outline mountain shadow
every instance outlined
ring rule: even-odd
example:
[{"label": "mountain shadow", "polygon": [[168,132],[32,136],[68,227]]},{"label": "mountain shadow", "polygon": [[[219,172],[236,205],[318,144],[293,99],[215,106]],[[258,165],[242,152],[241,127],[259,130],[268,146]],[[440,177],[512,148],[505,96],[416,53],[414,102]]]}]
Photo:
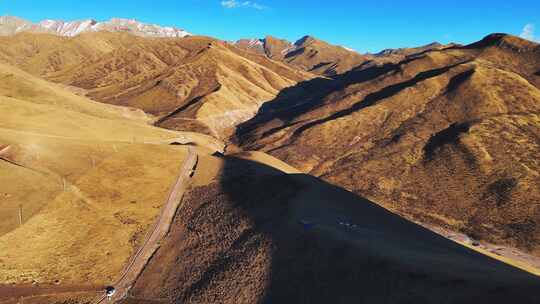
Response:
[{"label": "mountain shadow", "polygon": [[[265,136],[296,124],[295,119],[320,107],[329,105],[324,103],[327,97],[337,92],[344,91],[349,86],[376,81],[377,78],[401,73],[403,66],[426,57],[427,51],[410,55],[400,62],[375,65],[368,61],[352,70],[346,73],[330,77],[320,77],[302,82],[292,87],[282,90],[275,99],[263,104],[256,115],[251,119],[238,126],[232,140],[240,144],[249,139],[245,136],[255,128],[273,120],[280,121],[277,127],[268,130],[262,135]],[[466,58],[453,64],[420,72],[410,79],[384,87],[368,95],[344,109],[335,112],[325,117],[313,120],[303,125],[294,131],[294,136],[298,136],[304,131],[314,126],[345,116],[362,109],[374,105],[380,100],[391,97],[403,90],[428,79],[439,76],[460,65],[467,63],[471,60]],[[469,70],[454,79],[448,89],[454,89],[473,75],[475,70]]]},{"label": "mountain shadow", "polygon": [[539,303],[540,279],[535,276],[455,243],[398,216],[359,196],[314,177],[302,174],[287,174],[258,162],[226,156],[217,178],[214,182],[196,187],[187,194],[169,235],[134,287],[131,298],[124,303],[424,303]]},{"label": "mountain shadow", "polygon": [[282,90],[276,98],[263,104],[255,116],[251,119],[243,123],[238,126],[234,137],[236,141],[241,140],[242,136],[249,131],[255,126],[274,119],[278,119],[284,122],[284,127],[293,120],[301,115],[324,105],[324,98],[333,92],[341,90],[352,84],[359,84],[371,81],[385,74],[397,73],[401,70],[401,66],[415,60],[421,59],[425,55],[421,54],[419,55],[411,56],[401,62],[395,63],[388,63],[381,65],[371,65],[372,62],[368,61],[346,73],[328,77],[320,77],[301,82],[294,86]]}]

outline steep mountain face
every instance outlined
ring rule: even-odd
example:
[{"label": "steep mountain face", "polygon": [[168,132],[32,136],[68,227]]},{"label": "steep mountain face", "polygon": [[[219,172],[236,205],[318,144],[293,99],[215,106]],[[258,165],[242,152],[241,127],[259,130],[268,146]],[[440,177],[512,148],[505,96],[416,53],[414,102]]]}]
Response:
[{"label": "steep mountain face", "polygon": [[274,98],[283,89],[313,76],[258,55],[246,52],[215,39],[203,37],[188,37],[180,39],[150,39],[123,33],[100,32],[83,34],[72,38],[24,33],[14,36],[1,38],[0,56],[3,60],[47,79],[75,88],[81,93],[101,102],[138,108],[154,116],[156,125],[172,129],[198,131],[218,137],[227,137],[236,125],[254,116],[263,103]]},{"label": "steep mountain face", "polygon": [[283,60],[289,64],[317,74],[328,75],[336,75],[347,71],[359,65],[367,59],[360,54],[340,46],[335,46],[309,36],[305,36],[294,44],[294,47],[284,55]]},{"label": "steep mountain face", "polygon": [[[266,54],[265,51],[265,40],[263,39],[240,39],[235,42],[234,45],[244,50],[252,51],[253,52],[262,55]],[[268,57],[272,58],[271,56]]]},{"label": "steep mountain face", "polygon": [[294,44],[284,39],[281,39],[270,36],[267,36],[263,39],[241,39],[233,43],[236,46],[242,49],[254,52],[262,55],[266,55],[269,59],[282,60],[285,55],[290,51],[294,49]]},{"label": "steep mountain face", "polygon": [[519,247],[540,256],[540,140],[540,45],[515,37],[495,33],[472,45],[430,51],[410,56],[400,62],[359,68],[331,79],[314,79],[282,92],[275,100],[265,105],[254,119],[240,126],[236,137],[243,148],[263,150],[301,169],[354,192],[369,197],[386,207],[415,220],[463,231],[474,237]]},{"label": "steep mountain face", "polygon": [[66,22],[58,20],[44,20],[36,24],[26,20],[17,17],[7,16],[0,16],[0,35],[12,35],[22,32],[47,33],[61,36],[72,37],[87,32],[109,31],[110,32],[126,32],[145,37],[183,37],[192,35],[184,30],[172,27],[163,27],[153,24],[147,24],[131,19],[112,18],[111,20],[103,22],[98,22],[92,19],[77,21]]},{"label": "steep mountain face", "polygon": [[333,75],[345,72],[359,65],[365,61],[366,57],[356,52],[344,47],[332,45],[310,36],[306,36],[294,43],[280,39],[268,35],[265,39],[246,39],[240,40],[235,43],[237,47],[265,55],[272,59],[284,62],[296,68],[313,73],[321,75]]},{"label": "steep mountain face", "polygon": [[280,39],[272,36],[266,36],[263,41],[264,53],[270,58],[278,60],[283,60],[284,56],[294,49],[294,44],[284,39]]}]

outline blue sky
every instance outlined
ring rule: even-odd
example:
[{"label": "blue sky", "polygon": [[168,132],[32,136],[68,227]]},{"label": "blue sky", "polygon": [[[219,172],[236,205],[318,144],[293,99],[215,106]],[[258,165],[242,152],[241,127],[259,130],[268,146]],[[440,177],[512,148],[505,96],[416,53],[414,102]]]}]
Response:
[{"label": "blue sky", "polygon": [[180,27],[191,32],[227,40],[254,37],[263,37],[267,34],[288,39],[293,41],[308,34],[332,43],[352,48],[362,52],[375,52],[385,48],[391,48],[423,45],[434,41],[468,43],[478,40],[492,32],[504,32],[540,40],[540,1],[481,0],[405,1],[378,0],[374,1],[354,0],[206,0],[127,0],[88,0],[84,1],[50,0],[0,0],[0,14],[19,16],[36,22],[46,18],[68,20],[92,18],[100,21],[115,17],[132,18],[147,22]]}]

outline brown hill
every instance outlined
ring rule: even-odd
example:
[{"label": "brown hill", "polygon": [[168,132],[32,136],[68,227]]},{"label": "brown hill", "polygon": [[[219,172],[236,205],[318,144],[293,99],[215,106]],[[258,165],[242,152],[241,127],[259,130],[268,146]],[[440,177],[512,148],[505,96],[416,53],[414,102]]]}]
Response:
[{"label": "brown hill", "polygon": [[288,53],[294,48],[294,44],[284,39],[280,39],[272,36],[266,36],[263,42],[263,46],[264,52],[269,58],[273,59],[280,60]]},{"label": "brown hill", "polygon": [[73,38],[65,38],[51,35],[26,33],[0,39],[0,59],[46,79],[80,89],[88,97],[101,102],[138,108],[154,116],[157,125],[171,129],[199,131],[219,137],[226,136],[235,125],[252,117],[263,102],[273,99],[279,91],[311,76],[307,73],[293,69],[283,64],[246,52],[215,39],[204,37],[191,37],[179,39],[153,38],[144,38],[122,33],[99,32],[82,34]]},{"label": "brown hill", "polygon": [[283,60],[284,56],[295,48],[294,44],[288,40],[282,39],[277,38],[272,36],[267,36],[263,39],[241,39],[235,42],[234,41],[234,45],[242,49],[248,50],[262,55],[266,55],[268,58],[276,60]]},{"label": "brown hill", "polygon": [[369,62],[365,63],[364,65],[372,64],[370,65],[389,63],[398,63],[398,62],[406,59],[406,57],[411,56],[415,54],[419,54],[424,52],[436,50],[441,50],[446,48],[457,47],[460,45],[452,43],[445,45],[441,44],[437,42],[432,43],[418,47],[401,48],[391,49],[386,49],[378,53],[366,56],[369,58]]},{"label": "brown hill", "polygon": [[[287,174],[266,164],[260,158],[243,155],[221,158],[201,158],[202,167],[195,173],[193,189],[189,192],[177,214],[170,234],[137,281],[125,303],[378,303],[506,303],[513,300],[522,303],[534,303],[540,299],[537,293],[540,282],[538,278],[461,246],[391,213],[365,199],[313,177],[291,171]],[[273,160],[274,165],[284,166]]]},{"label": "brown hill", "polygon": [[375,56],[379,57],[391,55],[403,55],[405,56],[424,51],[434,50],[436,49],[440,49],[444,47],[443,45],[437,42],[434,42],[420,47],[410,48],[385,49],[378,53],[374,54]]},{"label": "brown hill", "polygon": [[140,110],[97,103],[68,91],[60,86],[40,79],[11,66],[0,64],[0,173],[0,294],[0,303],[4,299],[3,286],[14,284],[51,284],[57,281],[65,288],[70,285],[78,285],[83,291],[96,290],[96,285],[101,285],[114,279],[136,249],[167,197],[169,188],[178,174],[178,168],[187,154],[187,147],[167,145],[170,141],[182,138],[193,145],[211,147],[220,144],[204,135],[171,131],[148,125],[148,117]]},{"label": "brown hill", "polygon": [[256,53],[263,54],[272,59],[284,62],[296,68],[316,74],[329,76],[339,74],[350,70],[366,61],[367,57],[346,48],[329,44],[310,36],[306,36],[293,43],[286,40],[276,38],[268,35],[265,39],[259,40],[239,40],[234,44],[240,48],[248,50]]},{"label": "brown hill", "polygon": [[240,127],[236,137],[244,148],[264,150],[300,169],[370,198],[384,206],[416,220],[465,232],[472,237],[515,246],[540,256],[540,141],[540,76],[540,45],[522,39],[502,34],[494,34],[473,45],[430,51],[410,56],[401,62],[369,67],[361,67],[332,79],[314,79],[282,92],[274,101],[266,104],[255,118]]}]

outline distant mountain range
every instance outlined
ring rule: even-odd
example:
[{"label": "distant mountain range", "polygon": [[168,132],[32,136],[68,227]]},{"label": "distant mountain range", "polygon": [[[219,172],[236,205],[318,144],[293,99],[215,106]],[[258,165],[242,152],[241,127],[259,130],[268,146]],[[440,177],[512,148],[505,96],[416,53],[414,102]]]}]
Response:
[{"label": "distant mountain range", "polygon": [[239,40],[234,43],[237,47],[250,51],[264,55],[271,59],[281,61],[306,71],[323,75],[333,75],[342,73],[366,61],[367,57],[351,49],[342,46],[332,45],[328,43],[310,36],[305,36],[293,43],[289,41],[269,36],[262,39],[243,39]]},{"label": "distant mountain range", "polygon": [[59,20],[44,20],[37,23],[33,23],[27,20],[11,16],[0,16],[0,35],[7,36],[22,32],[46,33],[55,34],[61,36],[72,37],[87,32],[109,31],[110,32],[126,32],[145,37],[170,37],[177,38],[192,35],[185,30],[173,27],[164,27],[157,25],[144,23],[131,19],[113,18],[109,21],[101,22],[91,19],[67,22]]},{"label": "distant mountain range", "polygon": [[[417,52],[448,47],[435,42],[419,48],[386,49],[376,54],[362,54],[352,49],[343,46],[333,45],[311,36],[305,36],[295,42],[270,36],[263,38],[242,39],[230,43],[243,50],[265,56],[271,59],[283,62],[298,69],[315,74],[329,76],[343,73],[370,60],[375,64],[399,60],[406,56]],[[103,31],[112,32],[124,32],[143,37],[170,38],[180,38],[193,35],[185,30],[174,27],[166,27],[154,24],[148,24],[132,19],[112,18],[108,21],[101,22],[91,19],[72,21],[67,21],[46,19],[36,23],[14,16],[0,16],[0,36],[11,36],[21,32],[42,33],[47,33],[65,37],[74,37],[82,33]]]},{"label": "distant mountain range", "polygon": [[434,50],[440,50],[459,45],[451,44],[445,45],[435,42],[423,46],[411,48],[406,48],[386,49],[374,54],[362,54],[352,49],[342,46],[330,44],[311,36],[305,36],[295,42],[277,38],[270,36],[264,38],[260,39],[241,39],[232,43],[236,46],[242,49],[264,55],[271,59],[281,61],[288,64],[305,71],[320,75],[331,76],[343,73],[361,65],[373,66],[391,62],[398,62],[413,54]]}]

